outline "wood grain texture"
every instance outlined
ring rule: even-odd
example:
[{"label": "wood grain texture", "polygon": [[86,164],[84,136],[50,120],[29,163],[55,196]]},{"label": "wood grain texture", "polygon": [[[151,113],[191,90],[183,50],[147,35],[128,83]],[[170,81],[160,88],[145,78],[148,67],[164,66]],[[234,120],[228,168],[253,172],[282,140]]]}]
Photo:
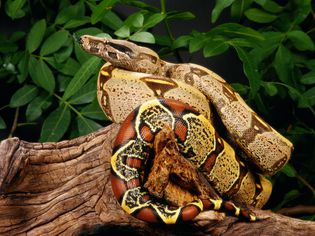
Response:
[{"label": "wood grain texture", "polygon": [[225,217],[221,214],[216,214],[211,211],[201,213],[194,221],[180,225],[172,226],[153,225],[142,222],[128,215],[121,209],[112,193],[109,179],[110,169],[110,158],[114,139],[118,131],[119,125],[112,125],[93,133],[74,139],[55,143],[51,142],[45,143],[30,143],[14,138],[3,140],[0,144],[0,235],[98,235],[109,233],[119,233],[119,235],[235,235],[311,235],[315,230],[315,223],[287,217],[267,211],[253,209],[255,213],[262,220],[252,223],[240,222],[234,217]]}]

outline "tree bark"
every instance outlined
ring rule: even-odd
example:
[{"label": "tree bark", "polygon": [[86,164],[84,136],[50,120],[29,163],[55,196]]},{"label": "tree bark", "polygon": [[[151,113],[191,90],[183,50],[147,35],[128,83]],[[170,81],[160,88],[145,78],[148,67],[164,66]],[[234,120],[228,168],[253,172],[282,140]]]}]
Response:
[{"label": "tree bark", "polygon": [[238,221],[235,217],[226,217],[222,214],[211,211],[203,212],[191,222],[174,226],[152,225],[138,220],[128,215],[121,209],[112,193],[109,179],[110,171],[110,158],[114,139],[119,129],[119,125],[111,125],[94,133],[71,140],[58,142],[36,143],[31,143],[14,138],[6,139],[0,143],[0,235],[93,235],[109,233],[116,233],[121,235],[228,235],[310,235],[315,232],[315,223],[287,217],[267,211],[255,209],[252,210],[260,220],[252,223]]}]

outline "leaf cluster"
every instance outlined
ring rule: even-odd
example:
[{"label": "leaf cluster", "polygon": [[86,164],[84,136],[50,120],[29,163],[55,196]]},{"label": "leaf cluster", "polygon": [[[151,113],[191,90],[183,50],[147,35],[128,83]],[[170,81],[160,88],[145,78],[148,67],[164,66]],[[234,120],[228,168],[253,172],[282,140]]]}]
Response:
[{"label": "leaf cluster", "polygon": [[[96,100],[96,82],[98,70],[103,62],[98,58],[89,55],[82,51],[75,39],[81,35],[86,34],[126,39],[137,42],[151,44],[158,48],[161,57],[173,54],[181,62],[181,52],[194,56],[198,52],[206,58],[225,54],[229,50],[242,62],[244,73],[248,79],[248,83],[237,83],[231,84],[260,115],[294,143],[295,151],[292,160],[281,173],[271,179],[275,186],[275,192],[278,196],[269,204],[276,209],[300,203],[314,204],[314,199],[315,167],[315,60],[314,56],[315,42],[314,0],[286,0],[282,1],[264,0],[216,0],[213,8],[209,10],[209,30],[203,32],[192,29],[190,33],[175,37],[171,27],[173,22],[184,25],[186,21],[192,21],[196,17],[191,11],[167,10],[165,0],[160,0],[160,7],[153,6],[145,1],[129,0],[108,0],[104,1],[88,0],[71,1],[67,0],[59,0],[57,7],[54,1],[45,1],[7,0],[3,5],[6,16],[13,24],[22,21],[27,25],[24,29],[0,33],[0,82],[10,85],[14,89],[10,94],[10,100],[0,108],[0,127],[8,136],[13,134],[24,126],[35,126],[41,128],[37,141],[57,141],[63,138],[70,138],[89,133],[107,124],[108,120],[100,109]],[[123,18],[118,9],[131,8],[133,13]],[[159,34],[154,30],[160,27],[165,27],[165,33]],[[310,220],[315,216],[307,216]],[[6,113],[14,114],[9,117]]]}]

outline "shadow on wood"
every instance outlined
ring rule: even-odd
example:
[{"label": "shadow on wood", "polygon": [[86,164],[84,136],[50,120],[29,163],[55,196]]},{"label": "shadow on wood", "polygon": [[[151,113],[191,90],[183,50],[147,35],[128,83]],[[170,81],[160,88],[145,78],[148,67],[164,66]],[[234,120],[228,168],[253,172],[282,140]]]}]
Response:
[{"label": "shadow on wood", "polygon": [[110,159],[113,141],[118,131],[119,125],[111,125],[94,133],[71,140],[54,143],[50,142],[44,143],[30,143],[14,138],[4,140],[0,144],[0,235],[17,235],[21,234],[38,235],[103,235],[109,232],[121,235],[162,235],[237,235],[310,235],[315,232],[315,223],[292,218],[269,212],[271,211],[254,210],[254,213],[262,220],[252,223],[240,222],[234,217],[225,217],[221,214],[210,211],[202,213],[191,222],[179,225],[171,226],[153,225],[142,222],[128,215],[121,209],[112,193],[109,179],[110,169]]}]

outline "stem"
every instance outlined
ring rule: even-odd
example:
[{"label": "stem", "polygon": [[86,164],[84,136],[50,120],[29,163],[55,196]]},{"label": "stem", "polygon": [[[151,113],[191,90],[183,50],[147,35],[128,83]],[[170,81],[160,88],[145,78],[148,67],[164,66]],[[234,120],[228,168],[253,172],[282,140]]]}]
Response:
[{"label": "stem", "polygon": [[26,123],[21,123],[17,124],[17,127],[19,127],[31,125],[35,125],[38,123],[34,122],[24,122]]},{"label": "stem", "polygon": [[[175,40],[170,28],[170,26],[166,18],[165,18],[164,22],[166,27],[167,33],[171,40],[173,41]],[[161,14],[167,15],[166,14],[166,0],[160,0],[161,10]]]},{"label": "stem", "polygon": [[15,113],[13,123],[9,134],[8,137],[9,138],[13,137],[13,135],[17,127],[17,125],[19,114],[19,107],[17,107],[15,111]]},{"label": "stem", "polygon": [[3,106],[1,108],[0,106],[0,111],[10,106],[8,105],[10,104],[8,104]]},{"label": "stem", "polygon": [[80,117],[85,124],[91,129],[92,132],[94,130],[92,129],[94,128],[90,127],[89,123],[86,122],[86,120],[82,114],[74,107],[68,102],[61,97],[55,93],[53,95],[59,100],[66,106],[70,108],[72,111],[76,113],[78,117]]},{"label": "stem", "polygon": [[314,186],[312,186],[301,176],[297,174],[296,177],[299,181],[301,181],[312,193],[315,198],[315,189],[312,187]]},{"label": "stem", "polygon": [[166,0],[160,0],[161,10],[161,14],[166,14]]},{"label": "stem", "polygon": [[[168,22],[167,18],[165,18],[164,21],[166,30],[168,35],[172,42],[173,40],[174,42],[175,38],[172,33],[171,28]],[[161,14],[166,14],[166,0],[160,0],[161,10]],[[173,52],[178,62],[181,63],[183,62],[183,60],[180,55],[178,50],[176,48]]]},{"label": "stem", "polygon": [[313,28],[311,29],[305,33],[309,34],[313,32],[314,30],[315,32],[315,28]]},{"label": "stem", "polygon": [[65,106],[69,107],[69,108],[79,116],[82,117],[82,114],[68,102],[61,97],[55,93],[53,95],[60,101],[65,104]]}]

